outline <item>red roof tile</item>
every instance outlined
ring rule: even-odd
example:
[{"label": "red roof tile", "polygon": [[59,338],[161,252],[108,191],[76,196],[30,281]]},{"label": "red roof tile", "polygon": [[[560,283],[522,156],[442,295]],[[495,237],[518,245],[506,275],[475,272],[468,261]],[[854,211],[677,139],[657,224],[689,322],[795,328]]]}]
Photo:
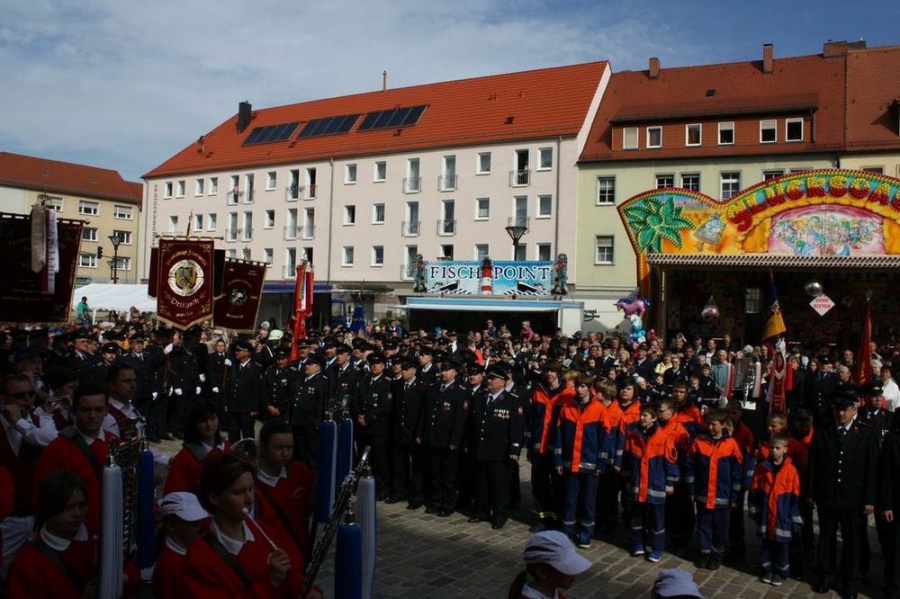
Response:
[{"label": "red roof tile", "polygon": [[[413,151],[444,147],[576,135],[582,127],[604,71],[609,67],[605,61],[363,93],[258,110],[254,110],[250,125],[241,133],[236,132],[237,114],[174,156],[146,174],[146,178],[247,167],[301,162],[331,158]],[[358,132],[362,115],[349,133],[296,140],[304,122],[314,119],[425,104],[427,109],[415,126]],[[241,145],[255,127],[287,123],[301,121],[301,125],[288,141],[248,146]]]},{"label": "red roof tile", "polygon": [[101,168],[5,152],[0,152],[0,185],[15,187],[50,193],[60,193],[99,199],[107,199],[140,205],[142,194],[135,194],[135,190],[121,176],[117,171]]},{"label": "red roof tile", "polygon": [[849,150],[891,149],[896,151],[900,146],[899,118],[897,100],[900,96],[900,46],[851,51],[848,56],[847,107],[847,144]]}]

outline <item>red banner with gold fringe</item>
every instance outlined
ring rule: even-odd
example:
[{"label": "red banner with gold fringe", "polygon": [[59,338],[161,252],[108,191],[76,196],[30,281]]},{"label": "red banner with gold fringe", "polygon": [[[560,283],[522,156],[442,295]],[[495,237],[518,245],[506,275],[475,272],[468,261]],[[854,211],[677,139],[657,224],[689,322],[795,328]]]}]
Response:
[{"label": "red banner with gold fringe", "polygon": [[160,320],[171,324],[176,327],[184,329],[211,318],[213,311],[214,245],[213,240],[195,239],[170,239],[164,238],[159,241],[157,285],[157,315]]},{"label": "red banner with gold fringe", "polygon": [[251,332],[255,331],[261,301],[266,269],[266,263],[230,259],[226,259],[224,268],[222,289],[223,295],[215,300],[214,318],[215,326],[241,332]]}]

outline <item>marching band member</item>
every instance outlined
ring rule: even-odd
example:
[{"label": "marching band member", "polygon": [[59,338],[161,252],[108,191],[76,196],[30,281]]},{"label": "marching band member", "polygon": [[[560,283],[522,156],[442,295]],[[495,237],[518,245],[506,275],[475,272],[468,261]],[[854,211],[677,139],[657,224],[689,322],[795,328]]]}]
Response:
[{"label": "marching band member", "polygon": [[185,492],[174,492],[164,496],[159,505],[159,513],[165,538],[154,569],[152,584],[153,594],[160,599],[175,599],[182,596],[184,572],[187,550],[191,543],[200,536],[202,522],[210,516],[202,507],[194,494]]},{"label": "marching band member", "polygon": [[168,475],[164,489],[165,494],[182,491],[199,494],[201,467],[208,456],[226,451],[230,448],[230,443],[221,439],[220,424],[216,405],[210,400],[199,400],[191,409],[185,427],[185,436],[183,447],[171,461]]}]

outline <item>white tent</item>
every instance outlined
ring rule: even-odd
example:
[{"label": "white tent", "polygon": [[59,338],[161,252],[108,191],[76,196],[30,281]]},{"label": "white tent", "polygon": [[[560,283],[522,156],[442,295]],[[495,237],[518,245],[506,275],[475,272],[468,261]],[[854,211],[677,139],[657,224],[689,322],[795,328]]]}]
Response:
[{"label": "white tent", "polygon": [[98,284],[89,284],[74,290],[72,298],[72,310],[76,309],[82,297],[87,296],[88,304],[92,311],[101,310],[114,310],[120,313],[127,313],[133,306],[142,312],[155,312],[157,308],[157,301],[147,295],[148,286],[144,284]]}]

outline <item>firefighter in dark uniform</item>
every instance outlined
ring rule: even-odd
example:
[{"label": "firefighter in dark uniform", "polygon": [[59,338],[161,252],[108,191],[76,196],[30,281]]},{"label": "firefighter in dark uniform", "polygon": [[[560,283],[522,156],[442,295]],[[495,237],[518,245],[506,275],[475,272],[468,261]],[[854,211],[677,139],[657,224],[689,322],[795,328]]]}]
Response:
[{"label": "firefighter in dark uniform", "polygon": [[310,354],[305,361],[305,377],[297,383],[297,391],[294,396],[290,412],[290,422],[293,428],[294,436],[294,454],[295,458],[305,463],[311,468],[315,469],[317,461],[318,438],[329,400],[329,393],[328,382],[323,373],[324,363],[323,358],[315,354]]},{"label": "firefighter in dark uniform", "polygon": [[160,427],[156,414],[157,402],[160,392],[159,381],[157,377],[157,372],[162,363],[163,359],[161,352],[145,352],[145,345],[146,339],[142,334],[136,333],[130,340],[131,351],[121,357],[121,361],[133,368],[136,374],[137,386],[134,401],[137,408],[145,416],[147,428],[146,432],[148,441],[156,443],[160,441],[166,430]]},{"label": "firefighter in dark uniform", "polygon": [[517,397],[506,391],[506,371],[493,366],[485,374],[488,388],[487,393],[478,395],[471,407],[467,451],[476,459],[477,510],[470,522],[490,520],[494,530],[502,529],[507,521],[510,497],[509,486],[511,464],[518,463],[524,431],[523,409]]},{"label": "firefighter in dark uniform", "polygon": [[228,371],[231,366],[232,362],[226,350],[226,345],[224,341],[220,339],[215,342],[213,352],[209,354],[206,364],[206,385],[209,393],[209,397],[215,404],[220,413],[224,405],[224,396]]},{"label": "firefighter in dark uniform", "polygon": [[[812,589],[819,594],[835,587],[846,597],[852,599],[858,596],[861,575],[860,571],[861,535],[866,534],[861,515],[874,512],[877,488],[876,472],[878,441],[875,431],[861,422],[858,417],[858,404],[856,394],[851,390],[839,390],[832,393],[830,400],[835,421],[816,428],[809,452],[809,466],[811,497],[817,509],[820,529],[817,557],[816,577]],[[837,529],[841,531],[842,545],[840,568],[837,567]]]},{"label": "firefighter in dark uniform", "polygon": [[468,397],[465,391],[456,381],[460,365],[454,358],[447,358],[441,364],[440,382],[429,387],[426,396],[424,410],[418,426],[416,442],[425,448],[428,462],[429,480],[426,495],[429,503],[425,513],[446,517],[452,515],[456,507],[458,497],[457,482],[460,449],[464,439],[466,420],[468,409]]},{"label": "firefighter in dark uniform", "polygon": [[[460,454],[459,479],[459,487],[458,510],[471,515],[475,513],[476,485],[476,465],[474,456],[465,451]],[[471,362],[466,365],[466,380],[462,385],[468,396],[469,405],[472,406],[477,402],[479,397],[487,394],[487,389],[484,383],[485,368],[479,364]]]},{"label": "firefighter in dark uniform", "polygon": [[292,401],[296,394],[298,382],[298,373],[289,367],[290,351],[280,348],[275,353],[275,363],[265,371],[264,376],[265,389],[266,393],[265,400],[269,412],[275,417],[288,421]]},{"label": "firefighter in dark uniform", "polygon": [[417,363],[410,359],[400,363],[401,379],[393,381],[393,398],[391,416],[391,489],[386,503],[397,503],[406,499],[409,509],[418,509],[424,502],[421,447],[415,444],[416,427],[423,407],[427,386],[417,378]]},{"label": "firefighter in dark uniform", "polygon": [[232,443],[244,438],[255,438],[254,424],[262,403],[264,389],[263,374],[258,364],[251,360],[252,346],[245,340],[241,339],[234,343],[233,348],[235,359],[229,370],[225,397],[226,429],[229,439]]},{"label": "firefighter in dark uniform", "polygon": [[377,496],[380,501],[388,497],[390,474],[390,453],[389,449],[390,431],[390,418],[392,407],[392,386],[390,378],[385,375],[386,360],[381,353],[372,353],[368,358],[369,373],[364,377],[358,386],[356,396],[351,413],[355,421],[355,431],[357,447],[360,452],[366,445],[371,447],[370,458],[376,483]]},{"label": "firefighter in dark uniform", "polygon": [[434,350],[428,346],[419,347],[418,354],[420,365],[418,376],[424,383],[430,385],[437,382],[438,374],[433,362],[434,358]]},{"label": "firefighter in dark uniform", "polygon": [[336,349],[335,360],[327,370],[330,385],[332,406],[335,406],[335,412],[343,412],[350,409],[351,400],[356,397],[357,389],[363,377],[363,372],[352,366],[350,358],[351,352],[350,347],[341,343]]},{"label": "firefighter in dark uniform", "polygon": [[190,346],[186,345],[186,334],[175,332],[172,338],[172,343],[167,347],[168,353],[168,386],[167,391],[169,398],[168,423],[168,430],[173,433],[176,439],[183,439],[185,422],[188,414],[201,391],[200,369],[197,356]]},{"label": "firefighter in dark uniform", "polygon": [[96,341],[96,336],[91,335],[87,329],[79,329],[72,334],[74,346],[66,361],[66,365],[72,368],[79,374],[79,378],[82,384],[88,382],[106,383],[99,378],[102,374],[98,368],[101,358],[90,352],[91,341]]}]

